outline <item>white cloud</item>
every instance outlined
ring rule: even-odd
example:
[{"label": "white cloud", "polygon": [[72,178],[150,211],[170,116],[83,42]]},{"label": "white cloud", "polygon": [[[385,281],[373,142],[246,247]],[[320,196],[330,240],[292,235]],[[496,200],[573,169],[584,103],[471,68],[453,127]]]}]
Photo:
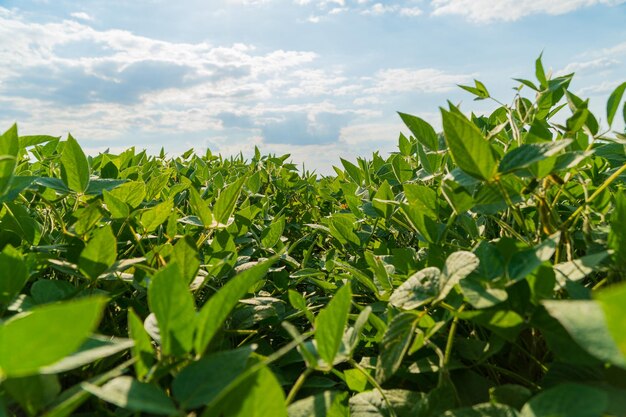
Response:
[{"label": "white cloud", "polygon": [[507,21],[515,21],[532,14],[543,14],[558,15],[568,13],[581,8],[600,4],[612,6],[618,5],[626,2],[626,0],[432,0],[431,4],[433,8],[432,14],[437,16],[444,15],[461,15],[475,22],[488,22],[500,20]]},{"label": "white cloud", "polygon": [[80,20],[88,21],[92,21],[95,19],[87,13],[85,12],[73,12],[75,13],[71,13],[71,17],[73,17]]},{"label": "white cloud", "polygon": [[617,60],[612,58],[604,57],[586,61],[577,62],[573,62],[564,67],[562,70],[557,71],[556,75],[561,75],[568,74],[573,72],[578,74],[587,71],[592,70],[597,71],[614,67],[621,62]]},{"label": "white cloud", "polygon": [[446,92],[451,90],[458,84],[467,82],[473,78],[474,74],[460,74],[450,73],[436,69],[430,68],[421,69],[403,68],[396,69],[386,69],[378,72],[374,80],[374,86],[364,90],[366,93],[385,94],[414,92],[437,93]]}]

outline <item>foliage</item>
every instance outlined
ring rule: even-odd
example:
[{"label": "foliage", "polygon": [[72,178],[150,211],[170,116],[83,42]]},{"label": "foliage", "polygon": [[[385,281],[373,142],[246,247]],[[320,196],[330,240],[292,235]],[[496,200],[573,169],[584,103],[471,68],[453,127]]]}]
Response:
[{"label": "foliage", "polygon": [[[501,105],[489,115],[467,115],[453,104],[442,110],[443,134],[415,115],[400,114],[413,136],[400,135],[398,153],[350,162],[342,159],[335,176],[319,178],[286,162],[289,156],[262,156],[258,149],[251,161],[189,151],[178,157],[152,156],[134,149],[88,157],[71,136],[64,140],[48,136],[19,136],[16,125],[0,136],[0,415],[345,416],[626,416],[626,175],[626,134],[606,131],[584,101],[568,89],[573,74],[551,78],[537,59],[536,82],[520,79],[512,105]],[[624,113],[624,83],[608,99],[606,119],[610,126]],[[492,100],[484,83],[461,87],[481,100]]]}]

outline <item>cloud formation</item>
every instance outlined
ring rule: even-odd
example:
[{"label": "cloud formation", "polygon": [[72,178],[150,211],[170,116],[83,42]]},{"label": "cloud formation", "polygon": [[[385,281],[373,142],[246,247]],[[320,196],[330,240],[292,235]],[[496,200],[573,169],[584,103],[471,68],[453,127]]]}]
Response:
[{"label": "cloud formation", "polygon": [[474,22],[511,21],[515,21],[527,16],[537,14],[562,15],[586,7],[597,5],[603,5],[614,6],[626,3],[626,0],[504,0],[431,0],[432,14],[436,16],[451,15],[461,15]]}]

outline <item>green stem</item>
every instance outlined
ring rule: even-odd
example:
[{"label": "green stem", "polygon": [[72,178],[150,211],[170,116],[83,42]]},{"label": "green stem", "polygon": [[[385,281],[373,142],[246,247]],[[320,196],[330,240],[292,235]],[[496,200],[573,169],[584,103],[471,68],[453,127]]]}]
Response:
[{"label": "green stem", "polygon": [[369,383],[377,389],[380,393],[384,401],[388,408],[390,417],[397,417],[396,413],[387,397],[386,396],[382,388],[374,378],[362,367],[353,359],[349,359],[349,364],[359,371],[365,376]]},{"label": "green stem", "polygon": [[303,372],[302,372],[296,381],[289,393],[286,399],[286,405],[289,405],[293,400],[300,389],[304,383],[307,377],[312,373],[313,369],[312,368],[308,368]]},{"label": "green stem", "polygon": [[562,229],[570,226],[583,211],[586,205],[593,201],[614,181],[623,173],[626,171],[626,163],[616,171],[608,178],[604,182],[599,188],[597,188],[593,194],[568,217],[562,225]]}]

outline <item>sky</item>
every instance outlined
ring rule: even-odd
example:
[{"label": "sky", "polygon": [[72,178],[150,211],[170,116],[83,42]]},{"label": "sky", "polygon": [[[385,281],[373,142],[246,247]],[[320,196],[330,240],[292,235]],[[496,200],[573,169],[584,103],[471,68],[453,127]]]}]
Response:
[{"label": "sky", "polygon": [[133,0],[0,0],[0,130],[17,121],[21,135],[40,134],[63,136],[70,132],[90,155],[109,149],[115,153],[132,146],[157,154],[162,146],[172,156],[193,148],[198,152],[251,155],[256,145],[263,153],[290,154],[294,164],[328,175],[341,157],[351,160],[378,151],[384,156],[396,149],[399,133],[407,132],[396,112],[415,114],[440,128],[439,109],[449,99],[466,111],[488,113],[495,105],[488,101],[476,102],[456,85],[482,80],[493,96],[506,103],[512,100],[517,83],[511,78],[533,78],[535,59],[543,52],[544,65],[558,75],[575,71],[572,91],[589,99],[592,110],[603,120],[606,100],[613,89],[626,79],[626,0],[384,0]]}]

